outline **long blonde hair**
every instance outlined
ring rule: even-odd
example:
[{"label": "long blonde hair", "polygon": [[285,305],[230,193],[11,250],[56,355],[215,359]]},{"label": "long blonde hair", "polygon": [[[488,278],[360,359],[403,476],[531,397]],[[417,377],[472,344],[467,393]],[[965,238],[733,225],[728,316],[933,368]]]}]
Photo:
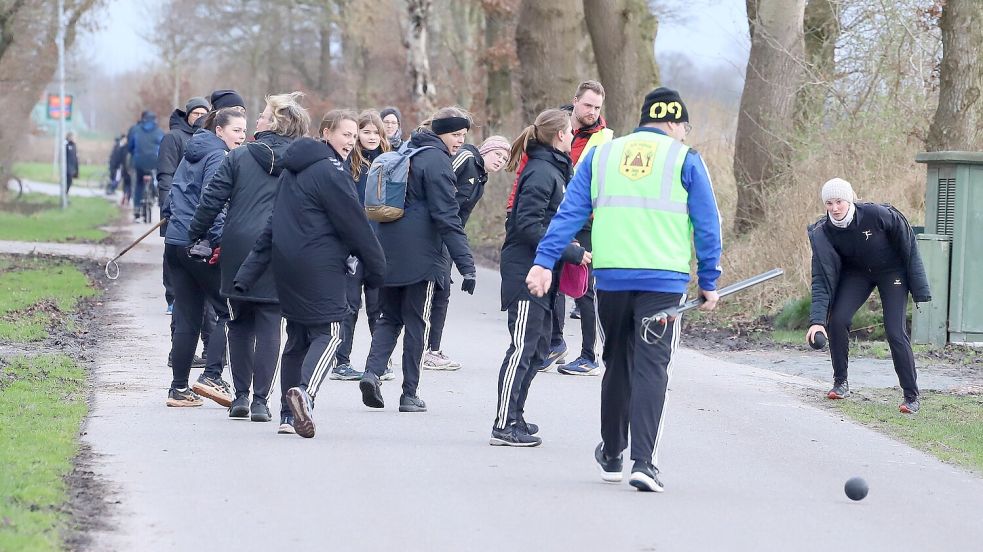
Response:
[{"label": "long blonde hair", "polygon": [[507,172],[514,172],[518,167],[522,154],[526,152],[529,141],[533,140],[547,146],[551,146],[557,133],[564,130],[570,123],[570,115],[567,111],[559,109],[547,109],[539,114],[533,124],[528,126],[523,130],[512,144],[510,152],[510,157],[506,168]]},{"label": "long blonde hair", "polygon": [[296,138],[304,136],[309,132],[311,121],[309,113],[299,104],[299,100],[305,95],[301,92],[296,91],[288,93],[267,96],[265,99],[271,110],[272,115],[269,130],[279,135],[291,138]]},{"label": "long blonde hair", "polygon": [[[374,110],[366,110],[359,115],[357,123],[359,132],[365,127],[369,125],[375,125],[380,135],[380,146],[383,153],[391,151],[391,146],[388,138],[385,133],[382,120],[379,113]],[[351,171],[354,180],[358,180],[363,170],[367,170],[370,164],[363,150],[360,140],[356,137],[356,143],[351,155]]]}]

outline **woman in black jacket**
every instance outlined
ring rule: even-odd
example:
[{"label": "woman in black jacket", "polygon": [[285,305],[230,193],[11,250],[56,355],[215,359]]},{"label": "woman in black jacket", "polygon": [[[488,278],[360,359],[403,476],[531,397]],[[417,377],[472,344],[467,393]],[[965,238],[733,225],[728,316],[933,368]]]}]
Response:
[{"label": "woman in black jacket", "polygon": [[868,299],[874,288],[878,289],[883,306],[883,318],[894,365],[905,398],[898,408],[903,413],[916,413],[920,407],[915,364],[906,324],[906,310],[909,292],[916,303],[931,301],[931,296],[925,272],[916,245],[913,232],[905,217],[891,206],[869,203],[857,203],[852,187],[846,180],[835,178],[824,184],[821,195],[828,214],[808,228],[812,251],[812,302],[807,340],[813,344],[816,333],[827,333],[833,369],[833,387],[828,393],[829,399],[843,399],[850,393],[847,377],[850,325],[854,314]]},{"label": "woman in black jacket", "polygon": [[[378,289],[370,288],[364,285],[364,269],[359,261],[353,262],[354,273],[349,272],[347,293],[348,301],[352,314],[343,324],[344,339],[337,352],[337,364],[328,378],[338,380],[359,380],[364,373],[354,369],[350,362],[355,328],[362,303],[361,299],[364,289],[366,316],[370,333],[374,333],[376,323],[381,313],[379,302]],[[383,124],[378,112],[366,109],[358,118],[358,136],[351,157],[351,169],[356,188],[356,194],[364,206],[365,190],[369,167],[374,160],[383,153],[391,151],[389,141],[384,137]],[[391,370],[387,369],[388,380],[394,377]]]},{"label": "woman in black jacket", "polygon": [[404,377],[399,412],[426,412],[426,404],[416,395],[430,324],[430,314],[435,288],[451,285],[444,269],[444,246],[464,278],[462,289],[473,294],[476,281],[474,261],[458,213],[459,209],[454,197],[454,173],[451,167],[451,158],[460,148],[471,125],[470,115],[460,108],[448,107],[439,110],[412,135],[408,148],[428,148],[414,155],[410,163],[403,216],[396,221],[379,223],[378,235],[386,254],[387,270],[380,296],[383,315],[377,322],[360,387],[364,404],[373,408],[384,408],[380,381],[400,334],[404,327],[402,367]]},{"label": "woman in black jacket", "polygon": [[[501,308],[508,311],[508,323],[511,341],[500,370],[498,385],[498,404],[490,444],[509,446],[538,446],[542,440],[535,435],[539,427],[524,420],[524,406],[531,383],[547,351],[552,327],[551,309],[555,299],[556,289],[541,297],[530,295],[525,281],[536,255],[536,250],[563,198],[563,191],[572,174],[572,163],[569,155],[572,139],[570,115],[565,110],[552,109],[541,112],[533,125],[528,126],[513,143],[508,169],[515,172],[524,153],[529,158],[518,181],[512,211],[506,220],[506,235],[500,258],[501,286]],[[590,262],[591,254],[574,242],[563,251],[562,262],[585,265]]]},{"label": "woman in black jacket", "polygon": [[[235,395],[228,415],[233,418],[249,418],[257,422],[271,421],[268,398],[279,365],[278,356],[281,339],[281,323],[280,308],[271,271],[266,270],[246,293],[240,293],[234,287],[234,277],[264,228],[272,212],[285,152],[294,139],[307,135],[311,118],[298,101],[304,94],[298,92],[267,96],[265,108],[256,123],[255,140],[231,152],[225,159],[205,190],[189,230],[188,237],[192,242],[204,238],[208,229],[222,210],[227,206],[219,264],[221,268],[221,295],[226,298],[230,314],[227,333],[230,362]],[[253,390],[253,400],[249,400],[250,386]]]},{"label": "woman in black jacket", "polygon": [[297,435],[310,439],[316,434],[312,415],[313,401],[322,382],[332,366],[342,338],[341,324],[349,315],[346,293],[347,259],[354,254],[364,264],[366,285],[373,287],[380,285],[386,268],[385,257],[358,199],[346,161],[354,146],[357,132],[357,115],[349,111],[335,110],[326,115],[322,123],[326,142],[305,138],[296,139],[286,151],[274,209],[270,221],[235,277],[234,286],[241,293],[248,293],[271,262],[287,334],[281,361],[281,386],[288,386],[286,401],[290,412],[281,415],[281,432],[290,432],[285,426],[292,425]]},{"label": "woman in black jacket", "polygon": [[[219,267],[210,262],[213,248],[221,244],[224,217],[217,217],[207,234],[209,244],[201,243],[199,247],[190,247],[194,242],[188,238],[188,230],[204,189],[223,162],[228,151],[235,148],[245,140],[246,120],[242,108],[224,108],[208,115],[204,127],[198,130],[188,142],[184,155],[174,175],[170,195],[170,216],[165,238],[165,260],[168,264],[175,296],[173,313],[174,325],[171,350],[173,378],[167,401],[167,406],[199,406],[203,403],[196,393],[209,398],[226,407],[230,406],[232,397],[227,384],[220,378],[224,367],[226,343],[225,324],[228,318],[228,311],[219,293],[220,281]],[[202,313],[206,301],[212,306],[219,320],[209,338],[205,370],[190,390],[187,385],[192,361],[202,325]]]},{"label": "woman in black jacket", "polygon": [[[467,222],[473,210],[482,198],[489,173],[497,172],[504,168],[508,162],[511,145],[506,137],[500,136],[491,136],[483,142],[479,148],[466,143],[453,158],[452,165],[456,177],[455,198],[458,204],[462,226],[466,228]],[[433,301],[431,321],[431,328],[423,365],[423,369],[452,371],[460,368],[461,364],[447,357],[441,350],[442,335],[449,304],[450,286],[436,290]],[[451,267],[447,261],[445,271],[449,282]]]}]

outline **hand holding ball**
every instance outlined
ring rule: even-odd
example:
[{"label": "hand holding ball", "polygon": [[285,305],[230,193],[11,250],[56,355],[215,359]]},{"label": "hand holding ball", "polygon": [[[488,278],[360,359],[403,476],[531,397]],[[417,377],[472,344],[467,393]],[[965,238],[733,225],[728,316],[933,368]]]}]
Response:
[{"label": "hand holding ball", "polygon": [[812,348],[817,350],[821,349],[825,346],[827,341],[825,333],[821,332],[817,332],[813,337],[809,344]]}]

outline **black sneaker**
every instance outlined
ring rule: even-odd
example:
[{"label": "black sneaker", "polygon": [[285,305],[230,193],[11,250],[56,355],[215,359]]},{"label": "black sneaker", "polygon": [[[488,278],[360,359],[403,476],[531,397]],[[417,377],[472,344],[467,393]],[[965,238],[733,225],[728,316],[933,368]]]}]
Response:
[{"label": "black sneaker", "polygon": [[250,419],[254,422],[267,422],[271,421],[271,414],[266,402],[262,400],[254,398],[250,406]]},{"label": "black sneaker", "polygon": [[194,368],[204,368],[206,365],[206,359],[202,356],[194,355],[192,360],[191,367]]},{"label": "black sneaker", "polygon": [[229,417],[243,419],[248,418],[250,414],[249,401],[248,395],[244,394],[236,397],[232,402],[229,408]]},{"label": "black sneaker", "polygon": [[578,305],[575,305],[573,309],[571,311],[569,316],[572,319],[578,320],[581,319],[581,314],[580,309]]},{"label": "black sneaker", "polygon": [[399,412],[426,412],[427,408],[425,402],[417,396],[402,394],[400,397]]},{"label": "black sneaker", "polygon": [[632,468],[630,477],[629,484],[640,491],[653,492],[664,492],[664,485],[659,481],[658,476],[659,470],[646,461],[636,460]]},{"label": "black sneaker", "polygon": [[515,424],[504,429],[493,428],[489,444],[495,446],[533,447],[538,446],[542,443],[542,439],[538,437],[531,435],[520,429]]},{"label": "black sneaker", "polygon": [[204,397],[208,398],[225,407],[230,407],[234,398],[229,387],[228,383],[220,378],[215,379],[205,376],[203,373],[192,386],[192,390]]},{"label": "black sneaker", "polygon": [[371,408],[384,408],[384,402],[381,390],[381,384],[378,377],[370,371],[366,370],[361,378],[359,386],[362,396],[363,404]]},{"label": "black sneaker", "polygon": [[607,482],[621,482],[623,479],[623,461],[621,455],[611,458],[606,455],[603,450],[603,441],[595,448],[595,458],[601,471],[601,479]]},{"label": "black sneaker", "polygon": [[294,426],[294,417],[290,414],[283,414],[281,418],[277,433],[280,434],[296,434]]},{"label": "black sneaker", "polygon": [[904,401],[899,407],[899,412],[906,414],[913,414],[918,412],[920,408],[920,402],[917,396],[912,397],[905,397]]},{"label": "black sneaker", "polygon": [[536,435],[539,431],[539,426],[536,424],[527,422],[523,419],[521,419],[517,422],[517,426],[528,434],[531,435]]},{"label": "black sneaker", "polygon": [[293,426],[297,434],[305,438],[313,438],[316,430],[311,411],[311,399],[306,391],[298,387],[292,387],[287,392],[287,401],[294,418],[294,422]]},{"label": "black sneaker", "polygon": [[832,388],[827,394],[827,398],[833,400],[846,398],[850,394],[848,382],[846,379],[838,382],[834,380],[834,384]]},{"label": "black sneaker", "polygon": [[166,402],[167,407],[195,407],[202,406],[203,402],[200,397],[188,388],[180,389],[170,388]]}]

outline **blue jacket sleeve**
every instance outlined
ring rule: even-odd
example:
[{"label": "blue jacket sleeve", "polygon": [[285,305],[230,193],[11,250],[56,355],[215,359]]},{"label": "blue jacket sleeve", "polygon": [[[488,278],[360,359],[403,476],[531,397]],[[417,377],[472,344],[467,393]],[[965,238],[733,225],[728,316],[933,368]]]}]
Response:
[{"label": "blue jacket sleeve", "polygon": [[[212,154],[209,159],[207,159],[203,170],[202,191],[202,196],[204,196],[214,177],[222,165],[227,154],[224,152]],[[221,244],[223,230],[226,210],[227,206],[223,206],[223,209],[216,216],[207,234],[213,248]],[[198,199],[200,204],[201,198]]]},{"label": "blue jacket sleeve", "polygon": [[720,261],[722,252],[721,221],[709,175],[704,162],[696,151],[690,150],[684,162],[682,173],[682,183],[688,194],[687,204],[691,221],[694,229],[694,242],[698,265],[697,276],[700,289],[711,291],[716,290],[718,279],[721,273]]},{"label": "blue jacket sleeve", "polygon": [[576,234],[584,225],[592,213],[591,192],[590,193],[592,176],[591,161],[597,148],[593,148],[587,154],[583,161],[577,169],[573,178],[567,187],[566,193],[557,213],[553,218],[544,236],[539,244],[534,264],[545,268],[552,269]]}]

